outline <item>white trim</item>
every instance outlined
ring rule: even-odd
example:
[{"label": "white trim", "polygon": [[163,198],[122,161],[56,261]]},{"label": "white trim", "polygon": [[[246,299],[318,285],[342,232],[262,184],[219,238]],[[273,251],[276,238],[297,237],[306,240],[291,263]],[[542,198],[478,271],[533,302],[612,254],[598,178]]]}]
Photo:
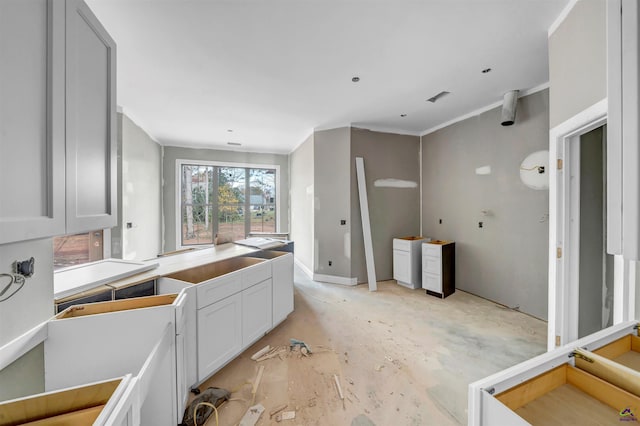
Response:
[{"label": "white trim", "polygon": [[352,278],[338,276],[319,274],[313,274],[313,281],[337,284],[344,285],[353,286],[357,285],[357,278],[354,277]]},{"label": "white trim", "polygon": [[[502,105],[503,101],[501,100],[477,109],[468,113],[435,126],[424,131],[419,135],[422,137],[466,119],[474,117],[498,107]],[[518,96],[518,99],[541,91],[549,88],[549,81],[529,89],[521,90]]]},{"label": "white trim", "polygon": [[422,133],[419,131],[414,131],[406,130],[395,128],[382,126],[370,125],[358,123],[354,123],[350,126],[355,129],[366,130],[383,133],[397,134],[404,135],[420,137]]},{"label": "white trim", "polygon": [[[569,272],[569,261],[568,250],[570,242],[567,240],[569,227],[566,194],[568,193],[567,180],[564,176],[569,165],[565,154],[568,148],[571,138],[585,133],[606,123],[607,115],[607,98],[600,101],[550,130],[550,137],[549,210],[549,281],[548,304],[548,350],[555,349],[555,336],[560,336],[562,345],[566,344],[570,335],[569,310],[565,308],[569,305],[567,277]],[[564,164],[563,170],[559,172],[556,166],[558,159],[562,159]],[[556,252],[557,248],[561,248],[563,252],[561,259],[557,259]],[[621,307],[614,303],[614,317],[616,310]],[[616,282],[614,286],[614,290],[618,283]]]},{"label": "white trim", "polygon": [[169,140],[164,143],[158,142],[165,147],[184,148],[198,150],[215,150],[233,152],[260,154],[271,155],[287,155],[290,153],[287,148],[280,150],[267,151],[259,148],[243,148],[243,146],[230,146],[225,142],[218,142],[214,141],[208,142],[203,142],[202,144],[198,144],[191,142],[182,143],[175,140]]},{"label": "white trim", "polygon": [[112,257],[111,254],[111,228],[106,228],[104,229],[103,230],[103,259],[108,259]]},{"label": "white trim", "polygon": [[570,0],[569,2],[551,25],[548,30],[548,38],[555,32],[568,16],[571,11],[574,7],[577,4],[578,0]]},{"label": "white trim", "polygon": [[419,141],[419,197],[420,207],[419,205],[420,212],[420,216],[419,221],[420,225],[419,232],[419,236],[423,236],[423,154],[423,148],[422,135]]},{"label": "white trim", "polygon": [[294,262],[309,279],[313,280],[314,275],[312,271],[297,258],[294,255]]},{"label": "white trim", "polygon": [[275,232],[280,232],[282,219],[281,203],[280,166],[271,164],[245,163],[227,162],[200,160],[176,159],[175,176],[175,226],[176,250],[184,248],[193,247],[193,245],[185,246],[182,245],[182,239],[181,228],[182,230],[180,205],[181,195],[181,166],[185,164],[189,164],[209,166],[226,167],[251,168],[276,169],[276,213],[277,219]]}]

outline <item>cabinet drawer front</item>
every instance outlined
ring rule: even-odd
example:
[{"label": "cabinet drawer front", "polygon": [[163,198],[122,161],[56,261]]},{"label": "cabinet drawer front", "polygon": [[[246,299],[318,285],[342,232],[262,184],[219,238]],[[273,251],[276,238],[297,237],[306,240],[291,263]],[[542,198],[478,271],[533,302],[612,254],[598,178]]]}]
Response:
[{"label": "cabinet drawer front", "polygon": [[441,257],[442,247],[441,245],[429,244],[423,244],[422,247],[422,252],[423,256],[426,256]]},{"label": "cabinet drawer front", "polygon": [[401,250],[405,251],[409,251],[411,247],[411,243],[409,240],[395,239],[393,241],[393,249]]},{"label": "cabinet drawer front", "polygon": [[441,276],[433,274],[427,272],[423,272],[422,277],[422,287],[425,289],[440,293],[442,292],[442,285]]},{"label": "cabinet drawer front", "polygon": [[427,256],[423,256],[423,271],[434,274],[441,274],[442,264],[441,258],[437,257]]},{"label": "cabinet drawer front", "polygon": [[242,270],[242,289],[245,289],[268,279],[271,278],[272,271],[271,268],[271,262],[267,261],[254,265]]},{"label": "cabinet drawer front", "polygon": [[238,271],[211,280],[207,282],[197,285],[197,309],[203,308],[224,298],[239,292],[242,290],[242,274]]}]

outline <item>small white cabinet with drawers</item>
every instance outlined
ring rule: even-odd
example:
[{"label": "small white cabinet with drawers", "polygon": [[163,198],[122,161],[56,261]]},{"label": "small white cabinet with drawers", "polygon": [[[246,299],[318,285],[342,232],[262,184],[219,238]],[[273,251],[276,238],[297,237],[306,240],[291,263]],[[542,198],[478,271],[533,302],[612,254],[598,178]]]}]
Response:
[{"label": "small white cabinet with drawers", "polygon": [[419,236],[409,236],[411,237],[393,238],[393,278],[401,285],[409,288],[416,289],[421,288],[421,262],[420,258],[421,248],[421,244],[431,239]]},{"label": "small white cabinet with drawers", "polygon": [[444,298],[455,292],[455,243],[451,241],[434,240],[422,244],[422,288],[426,290],[426,293],[438,297]]}]

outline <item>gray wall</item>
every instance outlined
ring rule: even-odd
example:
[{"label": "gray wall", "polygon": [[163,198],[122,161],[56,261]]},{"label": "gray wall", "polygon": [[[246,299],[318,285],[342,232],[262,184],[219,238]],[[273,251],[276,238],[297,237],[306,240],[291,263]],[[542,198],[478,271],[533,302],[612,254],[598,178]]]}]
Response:
[{"label": "gray wall", "polygon": [[[5,273],[12,272],[12,263],[17,260],[25,260],[33,256],[35,260],[35,271],[33,276],[27,280],[22,289],[9,299],[0,303],[0,347],[51,317],[54,313],[52,280],[53,274],[53,244],[51,238],[0,245],[0,272]],[[4,400],[44,391],[44,358],[41,346],[18,360],[7,369],[0,372],[0,400]],[[15,377],[20,377],[20,383],[15,382]],[[0,282],[5,283],[4,278]]]},{"label": "gray wall", "polygon": [[[319,274],[351,278],[351,237],[350,172],[350,137],[351,129],[347,127],[314,132],[314,233],[315,237],[314,264],[314,272]],[[340,220],[346,220],[346,224],[342,226]],[[330,260],[333,266],[327,265]]]},{"label": "gray wall", "polygon": [[381,188],[372,186],[376,179],[393,178],[413,181],[419,183],[420,177],[420,161],[419,157],[420,137],[370,131],[365,129],[351,128],[351,153],[350,157],[351,183],[351,231],[352,235],[351,250],[352,259],[351,274],[361,282],[366,282],[367,278],[361,217],[355,168],[355,157],[364,157],[364,162],[376,274],[377,281],[392,279],[392,238],[419,234],[420,228],[420,189]]},{"label": "gray wall", "polygon": [[[519,99],[516,124],[509,127],[500,126],[500,107],[422,137],[423,185],[423,235],[456,241],[456,287],[511,307],[519,306],[522,311],[540,318],[547,318],[548,222],[540,220],[548,211],[548,191],[528,189],[519,178],[519,166],[523,159],[532,152],[548,149],[549,115],[547,90]],[[489,164],[492,169],[491,175],[475,175],[475,169]],[[484,216],[481,210],[491,210],[491,216]],[[479,220],[484,222],[484,228],[477,227]]]},{"label": "gray wall", "polygon": [[227,163],[240,163],[274,165],[280,165],[280,183],[279,194],[281,211],[277,212],[281,232],[289,232],[289,215],[288,211],[289,201],[289,167],[287,155],[271,154],[205,149],[200,149],[164,146],[163,177],[164,182],[163,197],[163,205],[165,233],[164,250],[171,251],[176,249],[176,184],[175,175],[177,159],[226,162]]},{"label": "gray wall", "polygon": [[[112,256],[128,260],[143,260],[156,257],[162,251],[162,163],[161,146],[150,138],[144,131],[125,115],[118,114],[119,121],[118,150],[119,181],[118,190],[118,226],[112,230]],[[125,227],[128,222],[132,224],[131,228]]]},{"label": "gray wall", "polygon": [[312,133],[295,151],[290,154],[290,165],[291,177],[290,192],[291,238],[294,242],[294,254],[296,260],[313,273],[313,256],[314,210],[313,208],[314,192],[314,137]]},{"label": "gray wall", "polygon": [[579,296],[579,308],[578,337],[583,337],[602,329],[602,314],[604,301],[603,292],[603,281],[604,227],[604,181],[603,128],[599,127],[580,137],[580,207],[579,218],[580,222]]},{"label": "gray wall", "polygon": [[550,113],[550,128],[554,127],[601,100],[607,97],[606,66],[607,62],[606,45],[606,0],[583,0],[577,2],[567,17],[549,38]]}]

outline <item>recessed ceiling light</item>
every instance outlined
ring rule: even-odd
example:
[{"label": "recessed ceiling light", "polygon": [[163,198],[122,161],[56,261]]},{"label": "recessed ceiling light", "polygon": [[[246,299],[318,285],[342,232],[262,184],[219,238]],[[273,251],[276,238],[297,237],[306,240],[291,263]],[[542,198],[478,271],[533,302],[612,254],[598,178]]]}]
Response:
[{"label": "recessed ceiling light", "polygon": [[227,129],[227,132],[231,132],[229,133],[233,132],[233,129]]},{"label": "recessed ceiling light", "polygon": [[486,68],[481,71],[484,74],[486,74],[492,71],[492,68]]},{"label": "recessed ceiling light", "polygon": [[352,76],[352,82],[354,82],[355,83],[360,81],[360,78],[358,76],[354,76],[353,78]]},{"label": "recessed ceiling light", "polygon": [[439,93],[428,99],[426,100],[429,102],[434,103],[440,99],[441,98],[451,93],[447,91],[443,91]]},{"label": "recessed ceiling light", "polygon": [[235,146],[239,146],[243,145],[241,143],[233,142],[227,142],[228,145]]},{"label": "recessed ceiling light", "polygon": [[400,118],[401,117],[403,118],[407,116],[407,114],[400,114]]}]

